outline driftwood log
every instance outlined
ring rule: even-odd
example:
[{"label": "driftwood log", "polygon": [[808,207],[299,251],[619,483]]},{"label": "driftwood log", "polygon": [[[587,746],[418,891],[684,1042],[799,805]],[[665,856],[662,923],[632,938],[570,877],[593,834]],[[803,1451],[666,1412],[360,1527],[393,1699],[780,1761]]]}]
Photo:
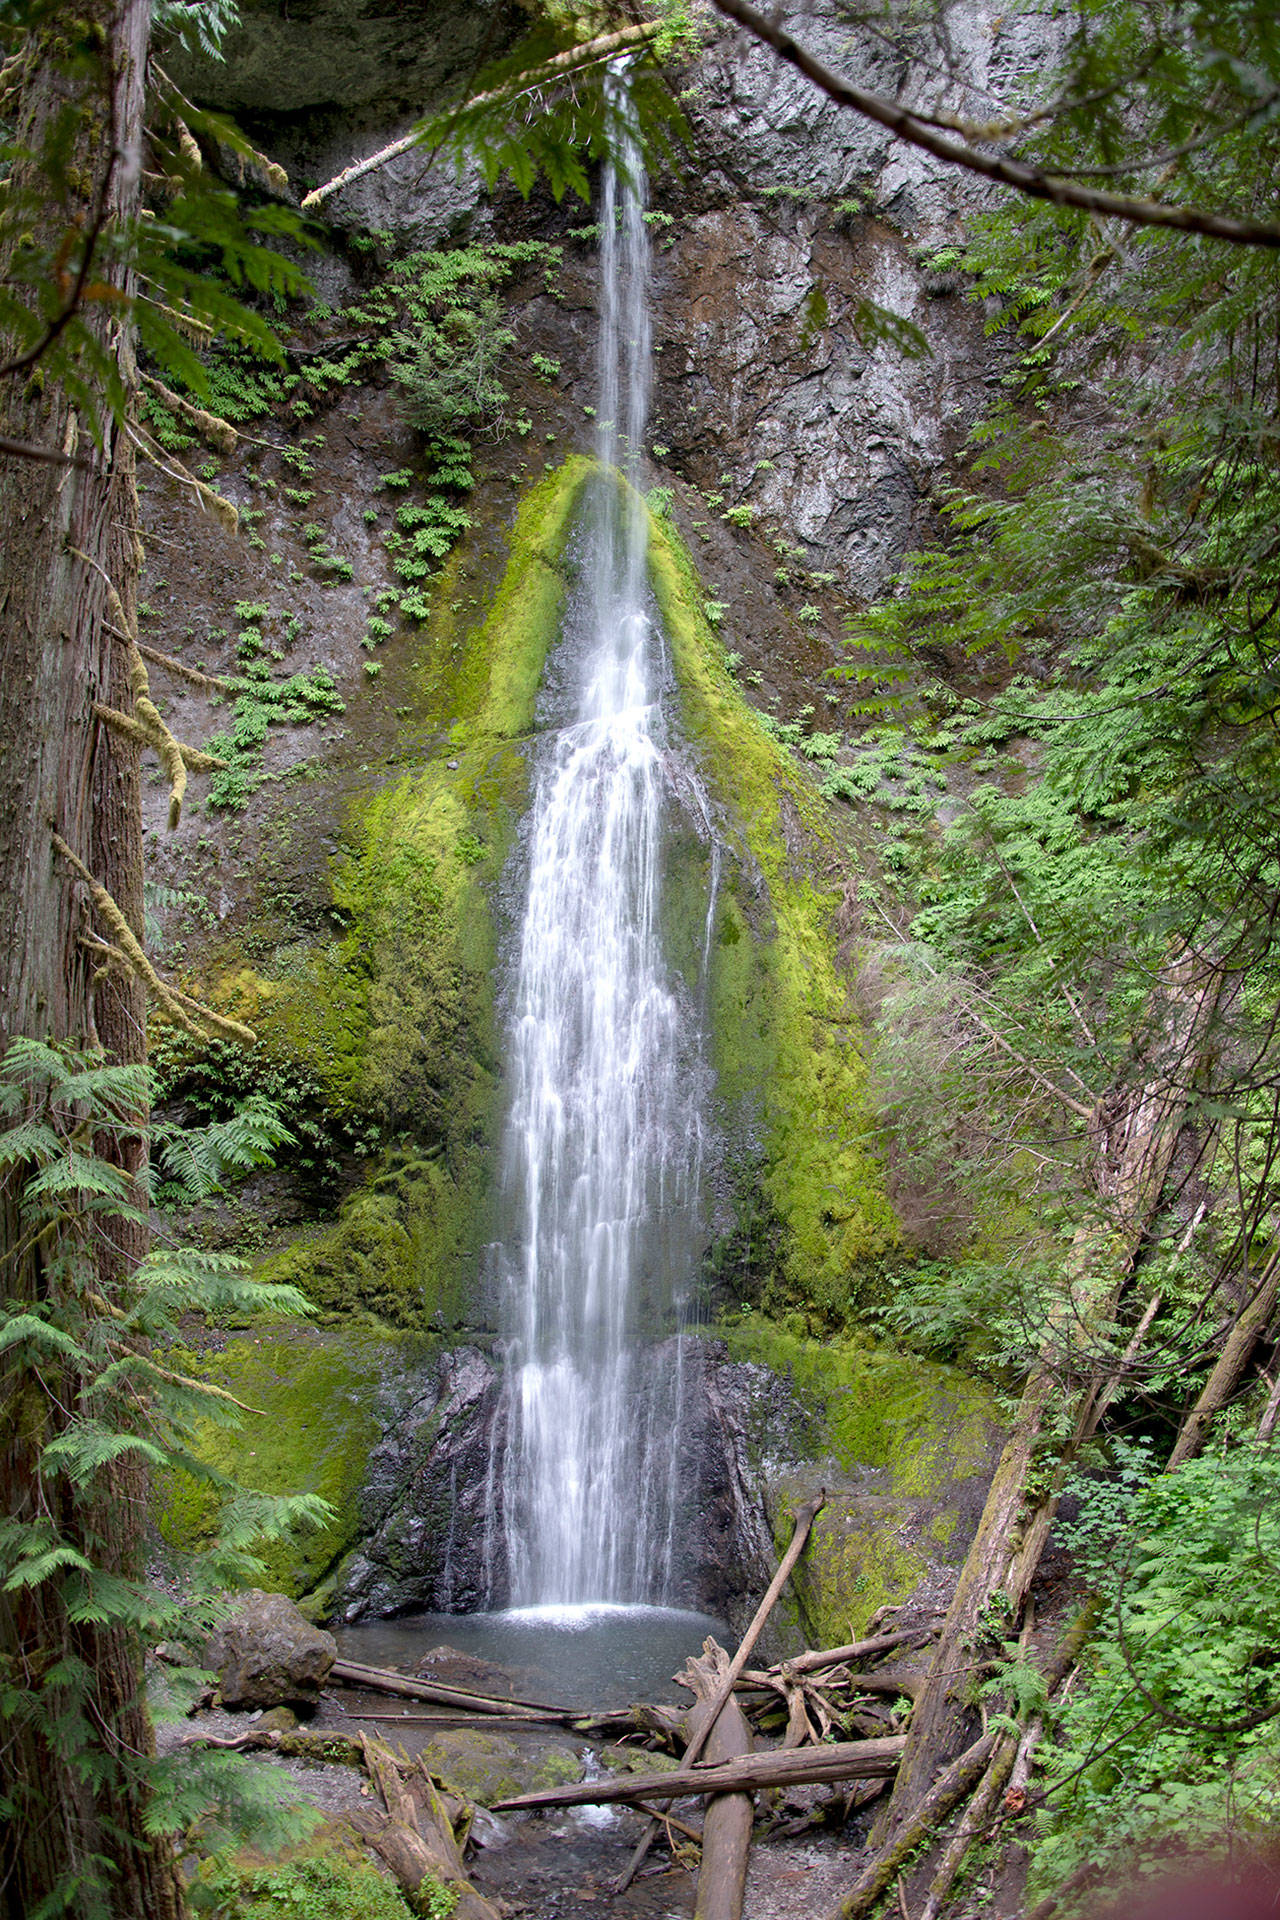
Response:
[{"label": "driftwood log", "polygon": [[607,1803],[630,1800],[666,1800],[684,1796],[739,1792],[752,1793],[767,1788],[812,1783],[837,1783],[849,1780],[892,1777],[905,1747],[905,1734],[882,1738],[757,1753],[717,1765],[701,1764],[689,1771],[628,1775],[622,1780],[598,1780],[543,1790],[494,1803],[494,1811]]},{"label": "driftwood log", "polygon": [[[703,1820],[702,1849],[693,1920],[741,1920],[755,1806],[749,1791],[710,1796]],[[726,1764],[753,1752],[754,1743],[749,1724],[737,1700],[731,1697],[720,1703],[725,1677],[732,1672],[728,1654],[711,1638],[706,1639],[702,1655],[691,1658],[676,1681],[693,1692],[698,1702],[690,1716],[690,1753],[705,1729],[704,1753],[708,1764]]]},{"label": "driftwood log", "polygon": [[[825,1503],[824,1488],[815,1499],[795,1511],[792,1539],[720,1683],[715,1696],[688,1743],[681,1764],[684,1769],[693,1764],[709,1739],[718,1717],[738,1684],[748,1659],[794,1566],[807,1542],[814,1519]],[[613,1883],[611,1891],[616,1898],[630,1885],[657,1831],[657,1820],[651,1822],[642,1835],[623,1874]]]},{"label": "driftwood log", "polygon": [[426,1701],[468,1713],[510,1716],[515,1714],[535,1720],[559,1723],[575,1717],[569,1710],[516,1698],[502,1699],[388,1670],[339,1659],[334,1661],[327,1678],[331,1682]]}]

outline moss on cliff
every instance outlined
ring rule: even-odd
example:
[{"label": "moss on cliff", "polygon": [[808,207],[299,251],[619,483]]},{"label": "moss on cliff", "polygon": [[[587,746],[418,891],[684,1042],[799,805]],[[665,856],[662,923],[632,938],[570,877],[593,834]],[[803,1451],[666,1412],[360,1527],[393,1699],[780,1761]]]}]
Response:
[{"label": "moss on cliff", "polygon": [[[981,1503],[981,1492],[999,1450],[1000,1430],[991,1392],[958,1370],[852,1336],[817,1341],[757,1314],[730,1317],[716,1331],[726,1339],[732,1358],[764,1364],[788,1379],[802,1402],[817,1418],[821,1444],[830,1458],[773,1483],[769,1500],[781,1546],[789,1535],[791,1507],[825,1484],[829,1496],[798,1572],[799,1609],[792,1614],[797,1634],[814,1645],[836,1645],[861,1632],[879,1607],[903,1603],[937,1561],[953,1562],[963,1551]],[[832,1486],[831,1460],[845,1486]]]},{"label": "moss on cliff", "polygon": [[529,733],[547,651],[557,635],[566,586],[563,552],[591,461],[576,456],[531,488],[517,514],[503,574],[484,623],[469,633],[458,623],[455,554],[436,591],[436,610],[416,676],[416,722],[449,743],[419,769],[348,802],[346,856],[330,864],[331,897],[342,934],[321,946],[295,943],[277,952],[270,978],[237,952],[225,963],[214,997],[252,1017],[266,1044],[312,1073],[335,1111],[371,1119],[401,1146],[380,1156],[371,1179],[346,1201],[337,1220],[267,1261],[263,1277],[289,1280],[327,1311],[362,1307],[399,1326],[468,1317],[467,1285],[484,1239],[498,1105],[494,891],[524,803],[528,768],[519,742]]},{"label": "moss on cliff", "polygon": [[767,1248],[775,1271],[768,1296],[775,1305],[795,1305],[829,1326],[848,1320],[867,1277],[899,1238],[878,1160],[864,1144],[870,1115],[867,1073],[837,961],[832,923],[839,896],[814,880],[812,868],[833,847],[825,807],[813,786],[766,731],[728,673],[722,644],[702,611],[705,595],[692,561],[668,521],[653,517],[650,535],[650,574],[678,676],[684,725],[735,855],[720,899],[714,932],[710,986],[713,1063],[731,1141],[737,1141],[739,1243],[753,1265]]},{"label": "moss on cliff", "polygon": [[[375,1412],[378,1386],[397,1354],[397,1344],[374,1328],[349,1326],[336,1330],[271,1326],[230,1339],[220,1352],[178,1355],[178,1364],[230,1392],[255,1410],[234,1430],[206,1421],[198,1422],[192,1450],[209,1465],[243,1485],[272,1494],[316,1493],[330,1503],[335,1514],[326,1528],[273,1543],[263,1550],[267,1584],[296,1598],[310,1591],[359,1534],[357,1498],[366,1474],[369,1450],[381,1434]],[[164,1538],[177,1548],[192,1549],[209,1544],[217,1510],[217,1497],[209,1484],[175,1472],[159,1488],[159,1525]]]}]

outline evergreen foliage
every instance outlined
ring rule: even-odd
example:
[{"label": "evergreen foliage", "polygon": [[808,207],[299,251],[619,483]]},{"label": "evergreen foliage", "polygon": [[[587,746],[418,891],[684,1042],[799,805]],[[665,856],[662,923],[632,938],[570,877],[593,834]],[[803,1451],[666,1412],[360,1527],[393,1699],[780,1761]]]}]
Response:
[{"label": "evergreen foliage", "polygon": [[1280,1755],[1280,1677],[1273,1652],[1280,1640],[1280,1455],[1253,1448],[1187,1463],[1174,1475],[1154,1475],[1148,1446],[1121,1448],[1119,1470],[1110,1484],[1085,1484],[1083,1511],[1070,1540],[1103,1606],[1087,1662],[1088,1681],[1057,1714],[1058,1739],[1048,1751],[1033,1886],[1058,1886],[1082,1862],[1122,1870],[1143,1843],[1164,1849],[1172,1838],[1187,1852],[1265,1842],[1277,1816],[1277,1761]]},{"label": "evergreen foliage", "polygon": [[[150,1827],[209,1850],[253,1828],[269,1843],[298,1833],[307,1821],[279,1793],[226,1755],[185,1753],[158,1761],[105,1738],[94,1714],[93,1677],[76,1645],[79,1627],[124,1622],[145,1638],[198,1646],[225,1609],[225,1591],[261,1574],[254,1544],[289,1527],[321,1525],[329,1510],[312,1496],[268,1496],[236,1488],[191,1450],[195,1422],[235,1423],[241,1410],[226,1395],[164,1364],[183,1315],[308,1311],[295,1289],[255,1284],[231,1256],[157,1242],[110,1303],[100,1296],[99,1250],[127,1225],[147,1219],[146,1186],[102,1151],[144,1134],[149,1091],[146,1069],[116,1066],[75,1047],[18,1039],[0,1063],[0,1170],[22,1179],[22,1234],[45,1248],[48,1289],[39,1302],[5,1300],[0,1318],[0,1365],[27,1380],[29,1427],[48,1434],[40,1454],[41,1487],[26,1511],[0,1520],[0,1583],[16,1604],[38,1589],[46,1612],[54,1598],[68,1626],[63,1655],[0,1673],[0,1735],[20,1722],[68,1757],[87,1786],[122,1768],[146,1775]],[[175,1597],[116,1566],[107,1489],[123,1465],[140,1461],[151,1469],[182,1469],[216,1488],[223,1504],[213,1547],[183,1568],[185,1592]],[[189,1197],[208,1191],[224,1169],[260,1164],[289,1137],[265,1102],[247,1102],[235,1119],[184,1139],[169,1133],[162,1150],[170,1179],[193,1176]],[[68,1905],[87,1918],[108,1911],[111,1862],[83,1860],[78,1884],[51,1891],[50,1915]],[[40,1780],[7,1777],[0,1812],[17,1822],[42,1818]],[[169,1674],[172,1710],[180,1712],[205,1677],[195,1665]]]},{"label": "evergreen foliage", "polygon": [[[1016,350],[995,408],[974,430],[942,507],[941,543],[909,559],[895,594],[856,618],[845,671],[869,730],[825,790],[915,819],[881,854],[880,942],[867,988],[881,1018],[879,1077],[903,1182],[933,1200],[936,1259],[903,1278],[886,1317],[925,1352],[968,1357],[1011,1386],[1050,1349],[1066,1382],[1115,1369],[1119,1418],[1144,1424],[1157,1463],[1272,1257],[1278,1200],[1280,792],[1275,743],[1280,704],[1279,278],[1274,257],[1020,200],[971,221],[968,242],[932,259],[935,271],[960,271]],[[1049,1746],[1034,1870],[1037,1893],[1100,1853],[1117,1872],[1168,1850],[1228,1847],[1274,1821],[1272,1457],[1243,1444],[1261,1409],[1249,1379],[1219,1428],[1224,1453],[1156,1479],[1123,1451],[1088,1497],[1073,1545],[1104,1610],[1094,1649]],[[1181,7],[1081,0],[1044,120],[1019,132],[1018,152],[1045,171],[1271,218],[1280,196],[1280,22],[1265,4]],[[1208,1064],[1189,1094],[1184,1153],[1140,1251],[1142,1280],[1114,1317],[1063,1326],[1064,1279],[1081,1222],[1101,1218],[1099,1140],[1109,1114],[1137,1096],[1167,1040],[1165,985],[1178,964],[1224,980]],[[1139,1350],[1129,1344],[1146,1300],[1153,1314]],[[1050,1408],[1045,1443],[1069,1440]],[[1003,690],[974,699],[974,676]]]}]

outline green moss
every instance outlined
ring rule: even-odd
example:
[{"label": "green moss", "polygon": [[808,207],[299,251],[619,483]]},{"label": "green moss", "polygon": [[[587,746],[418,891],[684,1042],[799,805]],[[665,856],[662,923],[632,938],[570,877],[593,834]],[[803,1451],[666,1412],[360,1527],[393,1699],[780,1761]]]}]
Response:
[{"label": "green moss", "polygon": [[736,858],[720,900],[712,957],[711,999],[713,1064],[731,1138],[759,1140],[759,1151],[739,1154],[739,1240],[753,1264],[767,1244],[772,1250],[772,1303],[800,1305],[827,1325],[843,1325],[856,1305],[860,1285],[899,1239],[879,1162],[865,1145],[871,1115],[866,1070],[836,955],[832,922],[838,898],[813,882],[810,864],[832,850],[826,810],[816,790],[764,728],[728,673],[723,648],[704,612],[706,591],[670,522],[650,516],[650,574],[679,679],[684,727],[712,793],[738,836]]},{"label": "green moss", "polygon": [[[986,1478],[998,1450],[1000,1431],[991,1393],[958,1370],[852,1336],[816,1340],[756,1313],[730,1317],[718,1329],[733,1358],[767,1366],[788,1379],[801,1403],[816,1419],[818,1449],[830,1455],[811,1469],[773,1484],[770,1495],[781,1546],[789,1535],[792,1506],[826,1484],[829,1503],[820,1514],[798,1575],[799,1609],[791,1614],[798,1635],[817,1645],[834,1645],[861,1632],[879,1607],[902,1603],[922,1580],[931,1561],[953,1558],[960,1546],[961,1490],[967,1487],[969,1510],[975,1481]],[[845,1486],[832,1486],[831,1460]]]},{"label": "green moss", "polygon": [[439,1732],[420,1752],[423,1765],[463,1797],[484,1806],[528,1792],[551,1788],[578,1780],[582,1775],[582,1764],[576,1752],[566,1744],[530,1735],[519,1739],[470,1727]]},{"label": "green moss", "polygon": [[[222,1352],[180,1355],[172,1362],[230,1392],[253,1409],[235,1430],[207,1421],[198,1421],[191,1450],[216,1470],[253,1489],[274,1494],[316,1493],[331,1504],[335,1514],[328,1527],[265,1547],[266,1584],[295,1598],[311,1590],[358,1536],[357,1498],[366,1474],[369,1450],[381,1434],[374,1411],[378,1385],[396,1356],[396,1344],[371,1329],[272,1328],[230,1339]],[[207,1484],[183,1473],[167,1476],[159,1497],[161,1534],[175,1547],[186,1550],[208,1545],[217,1511],[217,1496]]]},{"label": "green moss", "polygon": [[467,632],[453,610],[463,555],[457,550],[442,575],[430,644],[420,668],[422,698],[431,724],[451,728],[451,744],[457,748],[515,739],[529,730],[548,648],[557,635],[568,579],[564,552],[585,482],[596,469],[595,461],[576,454],[541,479],[524,495],[511,536],[506,568],[487,619],[478,632]]},{"label": "green moss", "polygon": [[239,963],[227,971],[219,999],[252,1020],[269,1043],[308,1067],[336,1111],[372,1120],[403,1147],[380,1157],[371,1181],[346,1202],[336,1223],[311,1234],[265,1264],[264,1277],[295,1283],[324,1310],[363,1307],[397,1326],[465,1321],[480,1246],[490,1237],[489,1192],[496,1147],[498,1068],[494,994],[496,936],[491,899],[526,799],[527,765],[518,743],[530,730],[547,650],[558,634],[566,587],[563,553],[591,461],[575,456],[532,488],[517,513],[506,569],[480,628],[463,635],[453,612],[459,555],[445,571],[418,676],[419,712],[450,740],[423,767],[349,803],[345,837],[352,851],[330,868],[333,910],[345,931],[324,945],[296,944],[276,955],[271,979]]},{"label": "green moss", "polygon": [[888,1469],[891,1491],[898,1496],[934,1498],[951,1483],[983,1471],[988,1459],[995,1413],[991,1392],[959,1370],[852,1335],[818,1340],[803,1336],[757,1313],[727,1318],[715,1331],[726,1340],[732,1358],[762,1364],[789,1378],[802,1404],[819,1418],[827,1446],[842,1469],[868,1467]]}]

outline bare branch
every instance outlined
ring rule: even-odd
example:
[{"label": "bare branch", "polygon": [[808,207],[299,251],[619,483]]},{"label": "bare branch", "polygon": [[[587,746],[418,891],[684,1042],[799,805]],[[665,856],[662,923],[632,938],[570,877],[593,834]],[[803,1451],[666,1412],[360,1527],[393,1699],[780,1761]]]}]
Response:
[{"label": "bare branch", "polygon": [[1178,206],[1086,187],[1075,181],[1044,173],[1023,162],[989,154],[945,136],[906,107],[850,83],[827,68],[772,19],[744,0],[713,0],[718,10],[775,51],[837,104],[850,109],[940,159],[1035,198],[1145,226],[1197,233],[1236,244],[1280,248],[1280,225],[1235,218],[1199,208]]}]

